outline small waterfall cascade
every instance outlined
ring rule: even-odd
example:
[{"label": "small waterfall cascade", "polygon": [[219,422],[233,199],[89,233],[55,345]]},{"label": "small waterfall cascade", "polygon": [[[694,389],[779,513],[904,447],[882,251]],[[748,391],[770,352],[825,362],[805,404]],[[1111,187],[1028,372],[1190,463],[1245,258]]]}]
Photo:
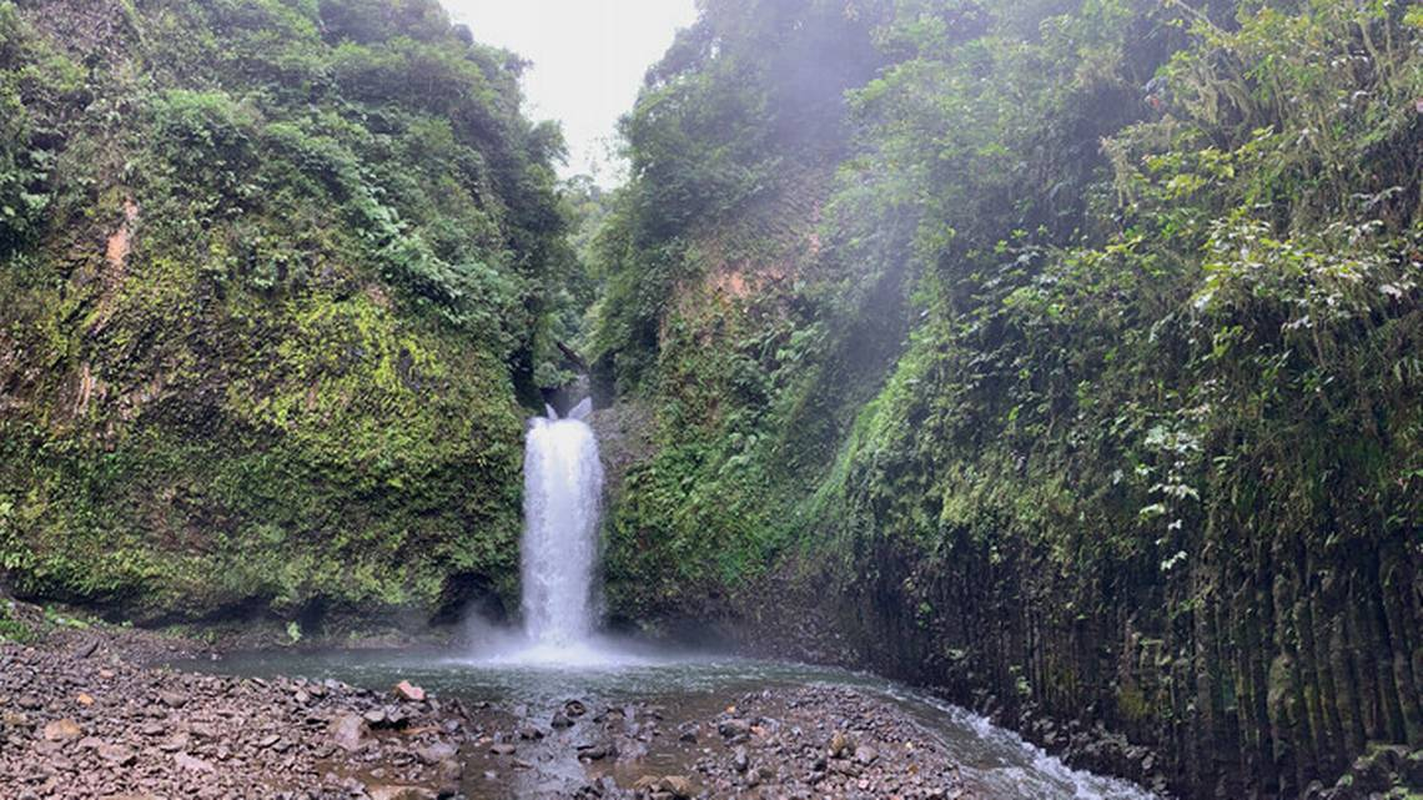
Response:
[{"label": "small waterfall cascade", "polygon": [[598,552],[598,533],[603,476],[595,435],[585,420],[593,408],[586,397],[562,419],[552,407],[547,407],[547,416],[532,419],[527,433],[525,461],[525,525],[521,546],[522,596],[525,633],[536,647],[567,648],[585,643],[594,632],[594,582]]}]

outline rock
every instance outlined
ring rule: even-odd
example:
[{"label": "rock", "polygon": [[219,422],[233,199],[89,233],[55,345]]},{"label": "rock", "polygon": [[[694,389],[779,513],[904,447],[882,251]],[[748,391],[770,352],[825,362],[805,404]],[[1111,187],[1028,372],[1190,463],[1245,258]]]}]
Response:
[{"label": "rock", "polygon": [[528,741],[535,741],[544,738],[544,732],[536,726],[532,724],[521,725],[518,731],[518,735],[520,739]]},{"label": "rock", "polygon": [[417,758],[428,766],[454,759],[457,753],[457,748],[452,745],[442,742],[435,743],[415,750]]},{"label": "rock", "polygon": [[450,758],[439,762],[436,766],[440,781],[445,784],[452,784],[457,787],[463,777],[464,769],[462,764],[454,758]]},{"label": "rock", "polygon": [[863,765],[869,765],[878,759],[879,755],[874,748],[867,745],[861,745],[854,750],[854,760]]},{"label": "rock", "polygon": [[188,726],[192,735],[201,738],[215,740],[219,738],[219,732],[217,728],[208,724],[195,722]]},{"label": "rock", "polygon": [[582,716],[587,713],[587,708],[585,704],[578,700],[574,699],[566,702],[564,706],[563,713],[570,718],[577,718]]},{"label": "rock", "polygon": [[76,698],[76,702],[83,706],[92,706],[95,701],[93,697],[86,693],[80,692]]},{"label": "rock", "polygon": [[328,732],[335,744],[348,752],[359,750],[365,745],[365,741],[369,733],[369,729],[364,719],[354,714],[344,714],[334,718],[328,727]]},{"label": "rock", "polygon": [[718,732],[724,738],[731,738],[743,736],[748,736],[750,731],[750,725],[744,720],[733,718],[722,721],[718,726]]},{"label": "rock", "polygon": [[378,727],[385,723],[387,719],[386,712],[382,709],[375,709],[364,712],[363,717],[366,722],[373,727]]},{"label": "rock", "polygon": [[98,755],[103,759],[119,766],[126,766],[132,764],[136,759],[136,755],[133,750],[123,745],[104,743],[97,748]]},{"label": "rock", "polygon": [[44,727],[42,734],[44,739],[51,742],[68,741],[82,736],[82,728],[72,719],[65,718],[48,722]]},{"label": "rock", "polygon": [[845,759],[831,759],[829,762],[829,771],[844,775],[848,777],[858,777],[862,772],[861,768],[853,762]]},{"label": "rock", "polygon": [[671,794],[676,798],[691,798],[694,794],[695,790],[690,780],[684,776],[674,775],[669,775],[661,778],[657,785],[660,790]]},{"label": "rock", "polygon": [[188,695],[174,691],[160,691],[159,696],[160,701],[166,706],[173,708],[182,708],[188,701]]},{"label": "rock", "polygon": [[38,710],[43,706],[42,701],[34,695],[29,694],[22,695],[16,700],[16,704],[22,709],[29,710]]},{"label": "rock", "polygon": [[490,746],[490,753],[495,755],[506,756],[514,754],[517,749],[515,745],[508,743],[496,743]]},{"label": "rock", "polygon": [[437,794],[427,788],[416,786],[374,784],[366,786],[364,794],[372,800],[436,800]]},{"label": "rock", "polygon": [[99,640],[95,638],[87,641],[78,646],[72,654],[74,659],[86,659],[92,655],[97,649],[99,645]]},{"label": "rock", "polygon": [[426,692],[420,687],[416,686],[405,680],[401,680],[393,689],[396,696],[404,701],[411,702],[420,702],[426,700]]},{"label": "rock", "polygon": [[579,759],[594,760],[600,760],[606,757],[610,754],[610,748],[604,744],[589,744],[577,746]]},{"label": "rock", "polygon": [[737,746],[733,753],[732,765],[734,770],[739,773],[745,773],[749,766],[749,755],[746,747],[742,746]]},{"label": "rock", "polygon": [[837,730],[832,736],[828,746],[829,752],[832,758],[840,758],[851,750],[851,743],[849,739],[843,731]]},{"label": "rock", "polygon": [[195,757],[183,752],[179,752],[174,755],[174,760],[177,766],[181,770],[199,773],[208,774],[215,772],[215,768],[211,762]]}]

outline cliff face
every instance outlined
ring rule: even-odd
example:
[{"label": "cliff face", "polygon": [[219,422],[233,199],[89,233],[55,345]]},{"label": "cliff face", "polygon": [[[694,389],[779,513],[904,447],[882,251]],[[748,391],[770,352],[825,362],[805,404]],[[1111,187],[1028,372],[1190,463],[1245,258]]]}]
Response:
[{"label": "cliff face", "polygon": [[0,342],[0,564],[12,589],[22,594],[103,603],[119,616],[156,619],[269,609],[288,616],[341,607],[417,606],[432,610],[474,591],[513,592],[517,560],[520,430],[515,394],[532,396],[531,374],[541,349],[548,290],[569,264],[548,161],[560,146],[557,133],[520,117],[516,58],[475,44],[432,1],[21,2],[0,2]]},{"label": "cliff face", "polygon": [[[1417,11],[1217,2],[1199,12],[1140,4],[1019,4],[1010,10],[941,3],[845,7],[807,3],[716,2],[653,73],[628,127],[636,168],[600,244],[611,288],[602,311],[598,363],[619,392],[652,409],[654,453],[628,469],[611,512],[610,598],[623,615],[666,623],[701,613],[796,644],[815,619],[872,666],[933,686],[1092,762],[1196,797],[1297,796],[1315,779],[1330,784],[1373,743],[1423,747],[1420,433],[1420,133]],[[783,93],[808,91],[792,62],[823,63],[833,51],[848,71],[799,98],[822,115],[794,128]]]}]

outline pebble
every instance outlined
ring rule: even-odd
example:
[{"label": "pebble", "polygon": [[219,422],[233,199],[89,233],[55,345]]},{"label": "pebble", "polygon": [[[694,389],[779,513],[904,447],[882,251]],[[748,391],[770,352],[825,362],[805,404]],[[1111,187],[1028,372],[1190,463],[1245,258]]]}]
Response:
[{"label": "pebble", "polygon": [[[138,666],[184,657],[186,643],[142,631],[98,626],[85,630],[58,628],[30,647],[0,640],[0,772],[0,797],[54,800],[106,797],[131,799],[259,797],[292,800],[342,800],[356,796],[374,797],[381,788],[366,783],[377,769],[385,773],[384,787],[398,787],[400,797],[436,797],[458,785],[461,768],[457,758],[466,722],[415,686],[396,701],[401,710],[392,716],[384,710],[392,699],[335,682],[230,678]],[[378,715],[380,726],[368,723]]]}]

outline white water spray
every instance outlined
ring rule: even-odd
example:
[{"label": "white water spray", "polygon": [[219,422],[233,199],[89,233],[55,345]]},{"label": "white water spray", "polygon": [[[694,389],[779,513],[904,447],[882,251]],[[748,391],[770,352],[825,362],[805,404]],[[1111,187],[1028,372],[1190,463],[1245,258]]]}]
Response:
[{"label": "white water spray", "polygon": [[591,411],[591,400],[585,398],[562,420],[550,406],[547,417],[532,419],[526,441],[525,472],[525,527],[521,548],[523,592],[522,602],[526,634],[536,648],[562,650],[583,646],[594,632],[594,581],[598,548],[597,541],[603,477],[595,436],[584,420]]}]

